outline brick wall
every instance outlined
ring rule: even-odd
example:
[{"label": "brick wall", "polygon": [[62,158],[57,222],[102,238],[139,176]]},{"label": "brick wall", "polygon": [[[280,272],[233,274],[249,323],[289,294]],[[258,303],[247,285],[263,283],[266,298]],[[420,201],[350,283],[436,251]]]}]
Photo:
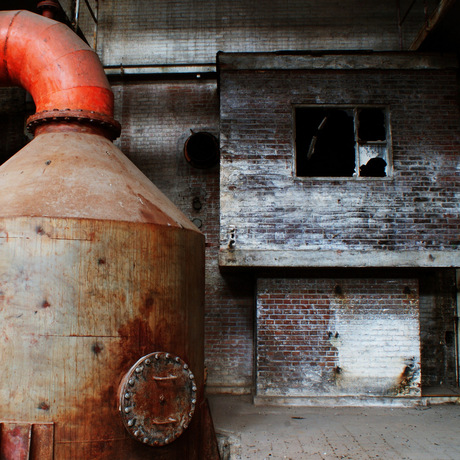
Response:
[{"label": "brick wall", "polygon": [[[122,150],[191,220],[201,224],[201,231],[206,235],[206,300],[205,343],[206,365],[208,369],[208,388],[218,391],[248,392],[252,386],[253,368],[253,285],[251,277],[235,275],[221,275],[218,266],[219,232],[219,166],[206,171],[193,168],[185,161],[183,151],[184,143],[193,131],[207,131],[219,137],[218,100],[216,81],[194,80],[160,80],[124,82],[112,82],[115,97],[116,117],[122,124],[122,134],[117,142]],[[198,197],[202,208],[195,209],[192,202]]]},{"label": "brick wall", "polygon": [[456,339],[457,327],[455,270],[450,270],[422,273],[420,279],[420,329],[422,346],[421,350],[422,376],[422,383],[424,387],[457,386],[456,367]]},{"label": "brick wall", "polygon": [[259,279],[257,286],[257,396],[322,396],[326,395],[383,396],[420,396],[420,347],[418,282],[414,279],[279,279]]},{"label": "brick wall", "polygon": [[25,145],[28,140],[25,134],[25,121],[27,117],[26,110],[26,95],[25,91],[19,88],[0,88],[0,134],[2,141],[0,145],[0,164],[17,152]]},{"label": "brick wall", "polygon": [[[206,362],[209,372],[208,388],[214,391],[246,392],[251,390],[253,382],[254,337],[253,296],[255,287],[252,275],[245,274],[220,274],[217,258],[219,240],[219,169],[201,171],[190,167],[183,159],[183,144],[190,133],[190,129],[208,131],[219,135],[218,96],[215,81],[188,80],[180,81],[145,80],[141,81],[112,81],[116,98],[117,119],[123,123],[122,135],[118,143],[122,149],[140,168],[146,175],[192,219],[199,218],[202,222],[202,230],[206,236]],[[455,382],[454,344],[446,344],[446,333],[452,332],[451,314],[454,310],[454,301],[448,287],[449,283],[438,279],[438,275],[434,275],[429,284],[424,280],[421,285],[422,368],[427,370],[421,374],[425,385]],[[13,119],[10,115],[24,108],[24,91],[5,89],[5,118],[4,129]],[[11,134],[4,134],[3,147],[12,144],[11,154],[22,148],[24,112],[20,112]],[[196,196],[203,202],[201,210],[195,210],[191,204]]]},{"label": "brick wall", "polygon": [[[453,86],[454,72],[354,72],[293,72],[279,73],[232,74],[232,79],[224,82],[226,116],[232,104],[236,118],[223,117],[223,145],[240,145],[243,151],[227,150],[225,160],[228,167],[233,160],[238,168],[248,160],[253,173],[238,173],[227,167],[222,178],[231,191],[246,189],[258,196],[263,221],[248,217],[248,233],[239,225],[238,244],[252,237],[258,246],[261,233],[279,247],[307,240],[310,248],[335,242],[343,230],[349,231],[344,247],[374,244],[366,235],[370,232],[386,245],[396,244],[386,235],[400,233],[402,240],[421,242],[429,246],[441,224],[455,231],[457,219],[451,215],[454,177],[444,173],[454,164],[459,141],[451,137],[457,126],[456,95]],[[217,260],[219,245],[219,169],[198,171],[184,162],[182,149],[191,129],[208,131],[219,136],[218,92],[215,81],[143,79],[114,81],[116,118],[122,122],[123,132],[118,144],[146,175],[192,219],[199,219],[206,238],[206,363],[209,373],[208,388],[219,391],[248,392],[253,385],[254,299],[255,283],[252,275],[220,273]],[[344,11],[343,3],[336,0],[311,4],[297,0],[293,2],[237,2],[228,0],[211,2],[153,2],[100,0],[99,51],[105,65],[172,64],[214,62],[216,51],[258,51],[284,49],[397,49],[399,45],[394,4],[376,6],[353,0]],[[319,203],[331,212],[312,212],[300,220],[304,236],[294,227],[284,228],[284,216],[294,216],[298,203],[294,200],[287,206],[282,200],[292,192],[284,181],[292,166],[291,122],[289,104],[299,100],[303,103],[375,102],[389,104],[397,109],[391,118],[403,121],[397,129],[396,159],[406,170],[397,183],[373,186],[337,183],[325,188],[322,183],[296,184],[302,190],[301,207],[305,204],[305,191],[311,202]],[[430,282],[433,289],[421,286],[423,355],[421,364],[427,368],[426,384],[454,381],[453,347],[441,343],[451,331],[449,320],[453,304],[445,289],[435,288],[437,274]],[[2,147],[0,154],[5,158],[19,150],[25,142],[23,127],[26,109],[24,90],[5,89],[0,92]],[[335,289],[331,280],[307,280],[303,283],[324,283],[316,292],[317,302],[309,304],[311,311],[326,318],[326,310],[339,312],[341,330],[351,337],[357,331],[355,322],[341,311],[337,293],[329,294],[329,306],[323,309],[320,289]],[[336,369],[346,347],[335,346],[340,337],[317,341],[307,358],[313,363],[326,353],[325,369]],[[366,293],[366,302],[371,301],[379,281],[367,280],[356,292],[343,280],[344,294],[357,303],[360,290]],[[223,199],[225,210],[255,211],[255,204],[236,194]],[[299,303],[279,326],[280,333],[297,327],[301,308]],[[287,298],[285,280],[259,280],[259,294],[273,281],[274,291]],[[356,390],[356,386],[339,386],[340,373],[331,381],[326,379],[324,392]],[[287,358],[303,356],[304,337],[297,333],[301,348],[286,343]],[[388,281],[391,287],[381,295],[384,299],[394,288],[401,301],[399,281]],[[352,209],[339,204],[343,197],[356,200]],[[393,211],[402,206],[404,213],[386,216],[387,203]],[[299,378],[290,376],[285,383],[285,392]],[[375,388],[372,379],[365,384],[378,393],[384,390]],[[201,209],[193,209],[194,198],[200,198]],[[444,221],[438,219],[441,207],[446,209]],[[307,390],[319,393],[310,380]],[[274,209],[278,214],[277,220],[268,219]],[[318,320],[317,328],[325,327],[325,320]],[[404,43],[416,29],[410,27]],[[419,223],[428,231],[421,236]],[[440,308],[446,321],[439,321]],[[253,176],[260,187],[254,187]],[[420,77],[422,93],[418,88]]]},{"label": "brick wall", "polygon": [[[351,49],[398,50],[399,44],[397,11],[395,2],[380,2],[377,9],[375,3],[350,0],[345,3],[338,0],[307,2],[300,0],[260,0],[253,2],[238,0],[216,0],[201,2],[190,0],[171,1],[101,0],[99,10],[100,15],[98,49],[104,65],[122,65],[214,63],[217,51],[251,51]],[[423,22],[422,9],[416,7],[405,23],[405,46],[409,46],[416,31]]]},{"label": "brick wall", "polygon": [[[458,152],[460,145],[457,83],[455,70],[242,70],[238,71],[222,69],[220,76],[221,106],[221,249],[228,250],[228,228],[235,226],[237,230],[236,250],[277,250],[270,258],[274,262],[286,251],[293,250],[292,264],[300,255],[300,249],[310,256],[311,265],[323,263],[317,250],[334,252],[332,264],[347,265],[340,259],[355,251],[375,251],[372,259],[367,253],[359,262],[363,267],[366,263],[385,264],[399,252],[406,251],[424,255],[427,264],[438,262],[426,251],[437,251],[439,258],[458,255],[460,216],[458,204],[459,184]],[[392,140],[393,176],[382,179],[335,179],[296,178],[294,171],[294,132],[293,107],[297,104],[368,105],[379,104],[388,106],[390,111]],[[391,260],[390,266],[408,266],[404,255]]]}]

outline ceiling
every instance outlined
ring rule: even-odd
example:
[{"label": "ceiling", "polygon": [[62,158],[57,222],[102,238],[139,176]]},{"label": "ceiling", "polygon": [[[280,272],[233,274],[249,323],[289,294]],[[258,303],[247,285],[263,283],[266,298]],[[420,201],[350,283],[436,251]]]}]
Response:
[{"label": "ceiling", "polygon": [[[37,5],[40,0],[1,0],[0,11],[7,10],[28,10],[38,14]],[[56,15],[55,19],[70,25],[70,24],[64,12],[62,10]]]},{"label": "ceiling", "polygon": [[445,2],[448,6],[441,16],[438,21],[433,24],[426,31],[424,40],[417,49],[422,50],[456,52],[460,54],[460,1],[451,1],[449,2]]},{"label": "ceiling", "polygon": [[[414,43],[412,49],[423,51],[447,51],[460,53],[460,0],[440,0],[439,5],[445,8],[435,22],[431,24],[427,28],[422,27],[419,34],[418,41]],[[0,10],[12,10],[25,9],[30,11],[37,12],[37,4],[39,0],[2,0]],[[67,22],[65,16],[57,19]]]},{"label": "ceiling", "polygon": [[1,10],[13,10],[26,9],[35,12],[38,10],[36,10],[37,0],[2,0],[1,5]]}]

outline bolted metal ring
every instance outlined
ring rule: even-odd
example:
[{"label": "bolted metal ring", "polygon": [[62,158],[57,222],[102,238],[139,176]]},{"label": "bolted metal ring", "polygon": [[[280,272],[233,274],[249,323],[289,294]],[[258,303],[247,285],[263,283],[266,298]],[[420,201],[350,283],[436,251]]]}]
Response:
[{"label": "bolted metal ring", "polygon": [[194,376],[189,367],[181,358],[165,352],[155,352],[145,356],[136,362],[124,377],[119,388],[119,411],[125,427],[129,434],[138,441],[151,446],[163,446],[172,442],[180,436],[183,432],[189,426],[194,413],[197,400],[197,387]]}]

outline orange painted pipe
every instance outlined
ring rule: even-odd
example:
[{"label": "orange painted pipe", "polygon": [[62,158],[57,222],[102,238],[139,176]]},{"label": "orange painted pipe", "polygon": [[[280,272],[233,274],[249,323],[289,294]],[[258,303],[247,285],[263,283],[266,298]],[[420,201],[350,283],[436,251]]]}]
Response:
[{"label": "orange painted pipe", "polygon": [[113,119],[114,97],[97,54],[66,25],[48,18],[26,11],[0,11],[0,86],[21,86],[29,92],[35,101],[37,114],[30,118],[36,125],[54,121],[69,121],[79,118],[98,124],[104,123],[119,131],[119,124]]}]

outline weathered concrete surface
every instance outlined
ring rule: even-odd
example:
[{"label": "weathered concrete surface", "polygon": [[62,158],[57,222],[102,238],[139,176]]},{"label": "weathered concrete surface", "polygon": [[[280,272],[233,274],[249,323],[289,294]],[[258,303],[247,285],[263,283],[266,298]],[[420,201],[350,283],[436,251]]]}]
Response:
[{"label": "weathered concrete surface", "polygon": [[418,406],[414,408],[365,408],[361,407],[333,408],[254,407],[248,398],[229,396],[214,396],[209,399],[217,433],[221,435],[221,445],[226,453],[223,460],[238,460],[242,459],[267,460],[362,459],[376,459],[439,460],[460,458],[460,439],[457,434],[460,420],[460,405]]},{"label": "weathered concrete surface", "polygon": [[458,61],[454,55],[416,54],[409,52],[403,53],[379,52],[371,54],[353,55],[319,51],[314,53],[308,53],[296,55],[277,53],[223,53],[218,56],[220,67],[226,70],[240,70],[297,69],[333,69],[337,70],[362,69],[417,69],[454,68],[458,67]]},{"label": "weathered concrete surface", "polygon": [[219,251],[219,262],[221,266],[228,268],[253,267],[332,267],[336,266],[353,268],[374,267],[457,267],[458,263],[458,253],[438,250],[432,250],[396,251],[398,252],[376,250],[372,251],[356,250],[352,251],[336,250],[321,250],[317,249],[309,250],[287,250],[281,251],[260,249],[240,250],[224,249]]}]

